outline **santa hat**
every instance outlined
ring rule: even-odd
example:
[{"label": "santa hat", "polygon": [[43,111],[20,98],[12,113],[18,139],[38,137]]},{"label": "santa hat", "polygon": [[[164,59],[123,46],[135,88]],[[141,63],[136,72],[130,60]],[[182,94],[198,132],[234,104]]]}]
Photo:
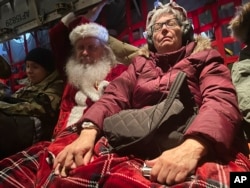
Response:
[{"label": "santa hat", "polygon": [[71,32],[69,36],[71,43],[73,46],[77,40],[82,39],[86,37],[95,37],[102,41],[106,43],[108,42],[109,35],[107,29],[104,27],[98,24],[94,23],[86,23],[75,27]]},{"label": "santa hat", "polygon": [[249,25],[250,19],[250,2],[249,2],[240,7],[238,7],[238,9],[236,13],[236,16],[230,21],[228,29],[229,28],[231,31],[233,36],[239,40],[240,41],[249,45],[250,45],[250,23]]}]

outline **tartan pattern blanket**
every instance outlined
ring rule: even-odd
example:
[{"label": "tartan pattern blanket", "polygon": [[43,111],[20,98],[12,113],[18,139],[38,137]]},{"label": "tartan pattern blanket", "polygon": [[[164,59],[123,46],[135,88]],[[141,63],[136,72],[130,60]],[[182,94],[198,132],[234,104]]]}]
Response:
[{"label": "tartan pattern blanket", "polygon": [[[143,165],[143,161],[132,156],[123,157],[112,153],[109,153],[107,140],[105,138],[101,138],[95,146],[95,160],[87,166],[80,166],[73,170],[71,170],[69,176],[66,178],[55,176],[49,158],[50,154],[48,148],[54,143],[46,142],[41,142],[27,149],[1,161],[0,162],[0,188],[24,188],[31,187],[42,188],[75,187],[73,188],[82,187],[131,187],[142,188],[146,187],[150,188],[164,187],[168,187],[167,185],[163,185],[153,182],[142,176],[140,169]],[[230,172],[237,172],[250,171],[250,161],[242,154],[238,154],[235,160],[226,164],[210,162],[207,162],[199,166],[194,174],[188,178],[185,182],[171,186],[172,188],[189,187],[211,188],[220,187],[229,188],[230,180],[229,178]],[[69,134],[64,134],[70,137]],[[73,134],[73,139],[76,137]]]}]

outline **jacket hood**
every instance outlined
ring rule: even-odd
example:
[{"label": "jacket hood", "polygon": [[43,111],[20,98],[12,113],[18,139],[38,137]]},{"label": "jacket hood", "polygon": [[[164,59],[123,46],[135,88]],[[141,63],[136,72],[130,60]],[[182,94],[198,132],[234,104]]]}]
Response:
[{"label": "jacket hood", "polygon": [[197,35],[195,39],[196,46],[195,47],[192,53],[192,54],[206,50],[212,49],[211,42],[212,41],[208,38],[202,37],[201,35]]},{"label": "jacket hood", "polygon": [[[210,49],[212,49],[211,42],[211,40],[209,38],[203,37],[200,35],[196,35],[195,38],[194,42],[190,42],[187,46],[190,46],[191,43],[194,43],[195,44],[191,54],[192,54],[202,51]],[[149,51],[148,46],[147,44],[143,46],[138,50],[138,54],[145,57],[149,58],[150,54],[154,54],[154,53]]]}]

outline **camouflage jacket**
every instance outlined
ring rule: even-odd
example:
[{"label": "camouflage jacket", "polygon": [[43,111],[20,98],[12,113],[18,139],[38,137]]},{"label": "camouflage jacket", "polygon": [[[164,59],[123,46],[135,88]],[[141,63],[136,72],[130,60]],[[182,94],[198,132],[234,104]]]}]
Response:
[{"label": "camouflage jacket", "polygon": [[55,71],[52,73],[40,83],[33,85],[29,84],[26,86],[20,89],[13,94],[12,97],[17,100],[11,103],[7,102],[0,101],[0,111],[4,112],[5,114],[14,115],[26,115],[40,118],[42,116],[46,116],[48,112],[47,111],[44,106],[43,101],[41,102],[37,102],[37,99],[38,95],[45,94],[49,97],[50,100],[46,102],[51,106],[51,110],[56,111],[60,110],[59,109],[59,105],[61,100],[61,96],[63,91],[63,82],[59,77],[59,75],[57,71]]}]

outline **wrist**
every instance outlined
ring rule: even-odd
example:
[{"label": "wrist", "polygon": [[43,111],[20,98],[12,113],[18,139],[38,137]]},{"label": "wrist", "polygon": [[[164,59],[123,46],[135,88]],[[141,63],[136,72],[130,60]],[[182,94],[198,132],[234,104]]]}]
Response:
[{"label": "wrist", "polygon": [[201,158],[207,154],[207,148],[205,143],[204,142],[203,143],[201,139],[193,138],[187,138],[183,144],[187,145],[188,147],[189,149],[190,147],[190,153],[192,149],[192,152],[196,155],[194,156],[198,156],[198,158]]},{"label": "wrist", "polygon": [[95,123],[89,122],[83,122],[81,126],[82,130],[95,130],[97,133],[98,135],[100,132],[100,131],[99,127],[94,124]]},{"label": "wrist", "polygon": [[95,138],[98,137],[99,133],[96,129],[82,129],[81,133],[80,131],[80,136],[84,136],[86,139],[86,135],[91,136],[91,137],[94,136]]},{"label": "wrist", "polygon": [[79,135],[80,140],[81,139],[88,140],[90,142],[96,143],[95,142],[99,137],[99,135],[96,129],[82,129]]}]

